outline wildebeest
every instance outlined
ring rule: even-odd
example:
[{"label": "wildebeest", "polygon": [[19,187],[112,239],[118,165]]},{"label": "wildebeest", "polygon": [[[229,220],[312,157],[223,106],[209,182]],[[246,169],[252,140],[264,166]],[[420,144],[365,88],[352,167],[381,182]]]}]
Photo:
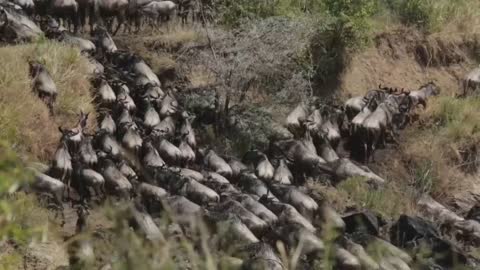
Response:
[{"label": "wildebeest", "polygon": [[98,130],[95,136],[94,144],[96,148],[106,153],[115,159],[119,159],[122,155],[123,150],[118,142],[114,137],[104,130]]},{"label": "wildebeest", "polygon": [[135,30],[137,33],[140,29],[141,25],[141,17],[142,15],[140,11],[142,7],[151,2],[153,1],[151,0],[129,0],[129,4],[126,13],[126,17],[128,22],[127,29],[130,33],[131,31],[131,24],[133,23],[136,29]]},{"label": "wildebeest", "polygon": [[31,20],[27,17],[11,9],[7,10],[6,8],[0,6],[0,33],[1,35],[0,40],[17,42],[32,41],[40,37],[43,33],[41,29]]},{"label": "wildebeest", "polygon": [[143,116],[143,123],[147,128],[151,129],[155,126],[159,124],[161,121],[160,117],[158,113],[155,108],[151,102],[147,102],[146,109],[145,107],[145,112]]},{"label": "wildebeest", "polygon": [[89,198],[93,198],[89,188],[92,188],[95,193],[95,196],[105,195],[105,180],[103,176],[99,173],[92,169],[85,166],[79,161],[75,160],[73,164],[73,168],[72,185],[79,194],[83,200]]},{"label": "wildebeest", "polygon": [[[215,172],[216,172],[226,177],[230,177],[232,174],[232,170],[228,163],[216,153],[212,150],[208,150],[210,151],[206,152],[203,158],[204,164],[209,168]],[[201,152],[205,152],[204,149],[203,151],[199,151]]]},{"label": "wildebeest", "polygon": [[[373,154],[378,144],[382,142],[385,146],[385,141],[388,133],[393,139],[393,124],[394,116],[401,114],[400,108],[403,102],[411,100],[408,94],[392,95],[388,96],[386,100],[383,103],[379,104],[375,111],[370,114],[363,122],[361,126],[362,137],[362,142],[364,146],[365,160],[368,162],[369,157],[374,158]],[[411,108],[407,108],[408,111]]]},{"label": "wildebeest", "polygon": [[97,164],[98,160],[97,154],[93,148],[92,139],[93,141],[93,136],[89,135],[85,135],[83,139],[81,140],[79,148],[79,152],[78,154],[82,163],[86,164],[90,166],[93,166]]},{"label": "wildebeest", "polygon": [[320,254],[324,251],[325,246],[322,240],[313,233],[296,224],[282,224],[277,227],[273,228],[276,238],[280,239],[291,250],[295,250],[299,252],[300,256],[307,255],[312,255],[314,256]]},{"label": "wildebeest", "polygon": [[465,96],[467,95],[469,90],[473,90],[473,91],[477,90],[480,86],[480,67],[478,67],[469,72],[462,81],[463,91],[462,95]]},{"label": "wildebeest", "polygon": [[78,31],[80,24],[80,19],[78,15],[79,8],[78,3],[74,0],[40,0],[35,3],[36,9],[36,13],[43,16],[50,15],[59,19],[64,21],[68,25],[67,29],[70,30],[70,26],[73,25],[74,29],[74,33]]},{"label": "wildebeest", "polygon": [[29,72],[32,79],[33,90],[47,106],[49,109],[51,114],[53,114],[53,106],[56,100],[58,93],[57,88],[49,72],[46,67],[42,64],[38,62],[34,61],[29,61]]},{"label": "wildebeest", "polygon": [[189,165],[193,163],[196,159],[196,156],[194,151],[188,143],[185,135],[184,137],[181,141],[178,147],[182,154],[182,163],[185,165]]},{"label": "wildebeest", "polygon": [[204,185],[192,179],[183,178],[185,179],[180,179],[176,182],[172,184],[174,189],[176,193],[184,196],[196,203],[203,205],[209,203],[219,202],[220,197],[215,191]]},{"label": "wildebeest", "polygon": [[143,143],[143,157],[142,162],[144,167],[147,169],[161,168],[166,165],[164,161],[161,157],[157,150],[152,144],[153,143],[149,140],[148,140]]},{"label": "wildebeest", "polygon": [[236,215],[252,232],[260,232],[264,230],[268,226],[266,222],[245,208],[242,204],[234,200],[228,199],[213,208],[214,211],[231,213]]},{"label": "wildebeest", "polygon": [[103,176],[105,180],[106,188],[107,192],[125,198],[129,198],[133,187],[129,181],[120,171],[116,166],[113,161],[105,157],[101,157],[99,163],[100,172]]},{"label": "wildebeest", "polygon": [[253,199],[250,195],[246,194],[228,194],[228,198],[229,197],[239,202],[244,207],[266,222],[268,224],[274,224],[278,219],[278,218],[275,214],[262,204],[256,200]]},{"label": "wildebeest", "polygon": [[69,151],[67,142],[69,134],[62,132],[62,137],[59,146],[58,146],[53,158],[51,167],[48,173],[51,176],[60,180],[64,183],[69,196],[70,192],[70,182],[73,168],[72,165],[72,157]]},{"label": "wildebeest", "polygon": [[64,193],[67,186],[61,181],[46,174],[44,174],[34,170],[35,179],[32,184],[32,187],[35,191],[48,194],[52,196],[55,204],[62,208],[62,202],[64,198]]},{"label": "wildebeest", "polygon": [[99,113],[99,124],[98,126],[99,130],[103,131],[111,135],[113,135],[116,131],[116,125],[110,113],[104,111]]},{"label": "wildebeest", "polygon": [[60,127],[59,126],[59,130],[63,135],[63,136],[68,144],[69,149],[71,152],[76,154],[78,150],[80,144],[84,138],[85,134],[84,133],[87,124],[89,113],[85,114],[82,110],[79,115],[79,119],[76,125],[72,128],[67,129]]},{"label": "wildebeest", "polygon": [[220,241],[219,246],[225,249],[229,248],[230,249],[235,248],[231,246],[238,246],[255,243],[259,242],[259,240],[251,230],[243,223],[241,219],[234,214],[224,212],[208,211],[205,215],[206,223],[210,225],[209,227],[213,227],[213,231],[220,236]]},{"label": "wildebeest", "polygon": [[112,107],[115,102],[117,98],[115,93],[111,87],[105,79],[101,78],[95,81],[94,84],[96,87],[96,91],[95,98],[97,102],[100,106],[109,108]]},{"label": "wildebeest", "polygon": [[94,29],[94,23],[105,25],[105,19],[111,19],[106,23],[109,32],[112,32],[113,22],[112,17],[117,19],[117,26],[113,33],[114,36],[120,28],[124,23],[126,19],[126,14],[128,6],[128,0],[92,0],[90,12],[90,21],[91,29]]},{"label": "wildebeest", "polygon": [[152,70],[145,62],[142,58],[137,55],[131,55],[128,60],[128,65],[131,72],[135,74],[136,80],[136,84],[140,86],[144,86],[148,84],[149,83],[155,86],[157,86],[161,87],[161,83],[157,76]]},{"label": "wildebeest", "polygon": [[95,53],[96,49],[96,47],[92,41],[79,37],[70,34],[66,31],[61,31],[57,39],[60,41],[73,46],[74,47],[78,48],[81,52],[85,52],[86,53],[91,54]]},{"label": "wildebeest", "polygon": [[192,128],[191,121],[191,117],[185,112],[184,111],[181,115],[183,121],[181,126],[180,131],[181,136],[185,136],[185,141],[190,145],[192,149],[196,149],[196,139],[194,129]]},{"label": "wildebeest", "polygon": [[[432,82],[422,85],[419,89],[414,91],[410,91],[409,97],[413,99],[413,103],[412,106],[417,106],[415,105],[421,104],[424,108],[427,106],[427,102],[430,97],[439,95],[440,94],[440,90],[436,84]],[[479,78],[480,80],[480,75]]]},{"label": "wildebeest", "polygon": [[177,100],[176,99],[173,95],[171,91],[168,91],[166,95],[162,101],[159,108],[159,113],[161,117],[164,117],[171,116],[177,113],[179,109],[179,105]]},{"label": "wildebeest", "polygon": [[273,180],[281,184],[292,184],[293,182],[293,176],[287,165],[287,164],[286,160],[282,158],[282,159],[279,160],[279,164],[274,173]]},{"label": "wildebeest", "polygon": [[94,31],[91,32],[91,34],[94,38],[94,43],[95,43],[98,50],[105,54],[116,52],[118,49],[117,47],[107,30],[101,27],[97,27]]},{"label": "wildebeest", "polygon": [[183,154],[181,150],[176,146],[166,139],[164,138],[159,138],[157,139],[156,148],[159,153],[163,160],[164,160],[170,165],[179,165],[183,159]]},{"label": "wildebeest", "polygon": [[268,157],[263,153],[257,150],[251,150],[246,153],[242,161],[246,163],[247,164],[251,164],[254,166],[256,175],[260,178],[260,179],[268,181],[272,179],[274,174],[274,170],[275,170],[273,166],[268,159]]},{"label": "wildebeest", "polygon": [[312,216],[315,211],[319,208],[318,204],[309,196],[302,192],[297,188],[293,186],[289,185],[277,184],[273,184],[269,187],[275,195],[283,202],[288,203],[295,207],[299,212],[307,216]]},{"label": "wildebeest", "polygon": [[28,15],[32,15],[35,9],[35,4],[33,0],[15,0],[12,2],[20,6],[27,14]]},{"label": "wildebeest", "polygon": [[162,233],[158,227],[153,220],[153,218],[147,213],[143,206],[140,202],[136,201],[134,205],[130,206],[130,210],[131,216],[129,222],[133,228],[140,232],[147,240],[152,241],[164,241],[165,239]]},{"label": "wildebeest", "polygon": [[132,151],[134,153],[138,153],[138,152],[142,146],[143,141],[140,134],[138,129],[135,124],[131,123],[133,124],[127,124],[125,128],[126,130],[123,134],[121,141],[122,145],[128,150]]},{"label": "wildebeest", "polygon": [[140,13],[144,16],[148,17],[151,21],[152,27],[155,25],[158,26],[162,22],[169,22],[170,18],[174,13],[177,7],[177,5],[171,1],[153,1],[147,4],[146,4],[140,8]]},{"label": "wildebeest", "polygon": [[303,127],[302,123],[306,120],[309,115],[309,109],[306,103],[302,102],[287,116],[285,125],[290,132],[295,136],[298,136],[299,132],[302,133]]},{"label": "wildebeest", "polygon": [[286,269],[281,260],[270,245],[262,242],[258,242],[260,243],[255,243],[248,246],[243,249],[247,252],[248,259],[243,263],[242,269],[261,269],[278,270],[282,270]]},{"label": "wildebeest", "polygon": [[353,119],[367,104],[367,103],[373,99],[375,99],[377,103],[381,103],[387,95],[392,94],[398,90],[395,89],[383,87],[379,84],[378,89],[368,91],[364,96],[359,96],[348,99],[345,103],[344,108],[347,116],[349,120]]}]

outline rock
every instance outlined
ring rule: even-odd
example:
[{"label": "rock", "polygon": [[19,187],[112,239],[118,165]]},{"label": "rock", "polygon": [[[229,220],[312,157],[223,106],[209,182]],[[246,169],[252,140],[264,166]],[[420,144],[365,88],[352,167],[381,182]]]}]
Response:
[{"label": "rock", "polygon": [[451,243],[440,238],[437,230],[431,223],[418,217],[410,217],[403,214],[396,223],[392,227],[390,231],[390,237],[392,244],[404,248],[414,249],[415,251],[419,248],[423,249],[428,248],[428,253],[432,252],[432,257],[435,257],[435,262],[445,267],[452,267],[456,264],[467,264],[467,257],[456,247]]},{"label": "rock", "polygon": [[342,218],[345,223],[345,233],[354,233],[359,232],[366,233],[371,235],[378,236],[379,232],[379,221],[375,214],[367,210],[359,212],[354,212],[343,216]]}]

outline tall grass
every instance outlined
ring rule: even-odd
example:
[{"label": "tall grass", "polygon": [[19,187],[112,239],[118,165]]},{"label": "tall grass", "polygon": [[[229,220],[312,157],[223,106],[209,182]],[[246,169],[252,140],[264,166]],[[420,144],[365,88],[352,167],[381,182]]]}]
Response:
[{"label": "tall grass", "polygon": [[391,9],[405,24],[417,26],[426,31],[431,32],[438,32],[453,27],[457,30],[468,31],[466,32],[477,31],[480,29],[478,25],[479,20],[478,15],[480,11],[480,2],[475,0],[386,0]]},{"label": "tall grass", "polygon": [[[57,125],[73,125],[77,119],[77,115],[81,109],[85,112],[94,112],[92,103],[91,105],[90,85],[87,74],[88,70],[87,61],[78,50],[50,41],[41,40],[35,44],[8,46],[0,48],[0,98],[0,139],[10,144],[20,153],[35,159],[46,160],[52,153],[56,147],[59,136]],[[55,118],[50,117],[45,104],[34,95],[31,89],[31,80],[28,73],[28,60],[37,60],[46,65],[53,78],[59,92],[56,105],[54,106]]]},{"label": "tall grass", "polygon": [[412,178],[417,185],[425,191],[429,193],[442,202],[447,203],[453,201],[454,197],[469,194],[475,187],[474,175],[469,175],[469,171],[463,169],[478,166],[478,164],[465,164],[472,161],[465,159],[469,155],[476,155],[476,153],[468,153],[480,140],[480,125],[478,121],[480,117],[480,98],[457,99],[449,97],[442,97],[429,102],[429,107],[420,120],[423,124],[421,130],[412,131],[406,136],[407,140],[402,148],[407,159],[411,161],[412,171]]}]

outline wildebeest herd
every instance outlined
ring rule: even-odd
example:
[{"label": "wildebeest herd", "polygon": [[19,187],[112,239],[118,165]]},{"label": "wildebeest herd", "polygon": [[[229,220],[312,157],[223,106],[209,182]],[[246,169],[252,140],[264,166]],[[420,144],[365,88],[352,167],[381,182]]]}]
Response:
[{"label": "wildebeest herd", "polygon": [[[152,218],[164,215],[167,210],[174,215],[182,230],[188,230],[192,220],[201,219],[207,223],[213,234],[228,232],[230,240],[218,244],[229,251],[234,246],[248,251],[243,264],[244,269],[286,269],[275,248],[279,240],[300,259],[307,270],[314,260],[325,255],[325,245],[319,235],[329,230],[337,231],[332,255],[338,269],[408,269],[412,259],[408,254],[379,237],[378,230],[369,231],[368,241],[351,237],[343,232],[351,232],[354,221],[342,217],[326,203],[318,200],[303,185],[307,179],[327,179],[333,184],[351,177],[362,177],[374,187],[382,186],[386,181],[364,165],[373,159],[375,150],[396,142],[397,133],[411,122],[418,105],[426,107],[429,98],[439,94],[439,88],[431,81],[413,92],[380,86],[362,96],[350,98],[342,105],[327,103],[318,98],[311,98],[299,104],[286,118],[285,126],[292,135],[284,138],[272,138],[268,149],[250,149],[239,159],[197,141],[196,130],[191,126],[196,117],[178,100],[175,88],[166,88],[145,61],[135,53],[119,50],[106,27],[92,27],[92,40],[81,38],[63,29],[56,19],[64,19],[78,29],[84,26],[88,14],[90,23],[95,24],[99,13],[104,20],[114,15],[117,21],[117,29],[133,10],[153,19],[171,14],[152,12],[166,2],[106,0],[80,1],[71,0],[62,2],[50,1],[42,2],[15,1],[26,11],[21,13],[15,5],[0,2],[0,31],[8,41],[26,41],[34,39],[44,32],[47,37],[75,46],[87,56],[90,61],[97,127],[89,130],[89,114],[80,112],[78,122],[72,127],[59,127],[61,139],[49,166],[31,167],[36,177],[30,188],[47,197],[63,213],[62,209],[68,202],[78,207],[77,231],[82,231],[86,225],[86,209],[107,199],[133,201],[131,217],[138,231],[151,241],[162,241],[166,239]],[[29,63],[33,91],[54,115],[58,90],[46,66],[32,59]],[[369,242],[380,246],[390,254],[375,260],[368,255],[362,246]],[[191,7],[191,1],[184,0],[171,7],[182,12]],[[378,228],[379,224],[375,215],[353,214],[365,218]],[[38,16],[42,18],[40,28],[27,16]],[[113,8],[124,8],[121,14]],[[397,230],[412,229],[405,226]]]},{"label": "wildebeest herd", "polygon": [[[60,32],[73,30],[74,33],[86,30],[87,22],[92,32],[98,27],[106,28],[115,35],[123,26],[124,32],[131,32],[133,26],[137,32],[146,24],[157,28],[161,24],[167,24],[173,16],[177,16],[186,24],[191,13],[192,21],[199,20],[199,6],[204,2],[192,0],[159,1],[155,0],[68,0],[63,1],[55,0],[18,0],[12,1],[0,0],[0,32],[7,41],[20,41],[31,40],[40,36],[42,32],[35,24],[41,25],[49,23],[49,31],[55,30]],[[53,19],[57,22],[55,27],[49,22]]]},{"label": "wildebeest herd", "polygon": [[[72,127],[60,127],[61,139],[50,166],[34,169],[36,179],[32,186],[37,191],[48,195],[61,210],[65,200],[78,205],[80,210],[95,202],[100,202],[108,197],[134,201],[133,216],[138,228],[151,241],[165,239],[151,217],[161,216],[166,208],[175,215],[182,228],[187,228],[192,217],[201,217],[211,224],[213,233],[227,231],[243,245],[249,245],[254,251],[244,263],[247,270],[259,265],[260,269],[284,269],[284,265],[270,244],[278,240],[293,248],[301,244],[300,256],[315,256],[324,252],[324,245],[318,233],[329,224],[335,231],[345,231],[345,222],[331,207],[313,199],[302,185],[307,178],[321,175],[335,182],[354,176],[361,176],[376,186],[382,185],[385,181],[365,166],[337,154],[336,150],[345,138],[358,138],[373,151],[394,127],[400,128],[406,124],[411,111],[417,104],[425,105],[428,97],[437,94],[437,87],[432,82],[415,91],[408,92],[385,88],[370,91],[365,96],[349,100],[344,107],[325,104],[318,99],[303,102],[288,115],[285,125],[292,134],[292,138],[272,139],[269,149],[251,149],[241,159],[221,154],[206,145],[199,145],[192,123],[195,117],[184,108],[176,96],[175,89],[164,88],[157,76],[140,56],[130,52],[119,50],[106,30],[99,28],[94,33],[93,43],[78,39],[67,41],[89,55],[91,63],[92,82],[98,119],[96,130],[87,130],[88,114],[80,113],[78,123]],[[411,258],[402,251],[379,238],[374,239],[393,251],[393,255],[376,262],[366,254],[361,246],[347,239],[335,245],[335,259],[341,269],[380,269],[380,265],[399,264],[406,267]],[[46,67],[38,62],[30,61],[30,69],[34,90],[53,113],[58,92]],[[79,210],[79,221],[84,220],[85,211]]]}]

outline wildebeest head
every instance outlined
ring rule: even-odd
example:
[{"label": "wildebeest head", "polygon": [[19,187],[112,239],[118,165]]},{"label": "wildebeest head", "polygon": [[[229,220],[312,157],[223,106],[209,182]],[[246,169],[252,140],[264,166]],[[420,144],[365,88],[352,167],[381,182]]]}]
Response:
[{"label": "wildebeest head", "polygon": [[29,60],[28,62],[29,66],[29,74],[32,78],[36,77],[38,73],[42,71],[42,70],[46,68],[40,63],[37,61],[33,60]]},{"label": "wildebeest head", "polygon": [[433,81],[431,81],[426,84],[421,86],[419,89],[420,90],[426,89],[428,97],[429,96],[435,96],[439,95],[441,91],[440,87],[436,85]]}]

